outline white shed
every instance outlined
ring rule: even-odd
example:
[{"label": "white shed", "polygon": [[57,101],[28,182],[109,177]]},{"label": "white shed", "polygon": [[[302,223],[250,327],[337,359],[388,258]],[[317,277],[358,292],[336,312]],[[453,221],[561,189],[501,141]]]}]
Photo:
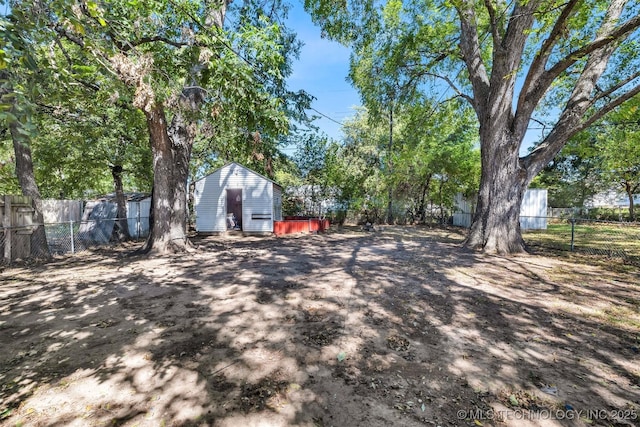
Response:
[{"label": "white shed", "polygon": [[[547,189],[528,189],[523,196],[520,213],[520,225],[522,230],[531,229],[547,229]],[[455,198],[455,203],[457,208],[457,212],[453,214],[453,225],[468,228],[471,226],[472,219],[475,208],[475,201],[470,201],[466,199],[459,193]]]},{"label": "white shed", "polygon": [[273,221],[282,219],[282,188],[273,181],[237,163],[229,163],[209,175],[195,182],[194,199],[194,207],[196,218],[196,232],[203,232],[221,233],[230,230],[241,230],[247,233],[273,233]]}]

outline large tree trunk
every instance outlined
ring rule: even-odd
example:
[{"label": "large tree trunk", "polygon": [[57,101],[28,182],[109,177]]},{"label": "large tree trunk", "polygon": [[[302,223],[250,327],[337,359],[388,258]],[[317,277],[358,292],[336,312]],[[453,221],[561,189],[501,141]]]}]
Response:
[{"label": "large tree trunk", "polygon": [[[529,65],[516,102],[515,88],[528,35],[535,22],[535,16],[542,2],[538,0],[515,3],[509,19],[503,20],[492,2],[484,2],[490,25],[492,44],[490,68],[486,67],[481,48],[479,22],[476,13],[476,2],[464,0],[457,3],[460,25],[460,47],[472,87],[473,96],[461,93],[473,106],[480,124],[480,135],[482,170],[477,209],[466,243],[467,247],[500,253],[517,253],[525,250],[519,227],[520,204],[526,187],[541,169],[550,162],[570,138],[640,92],[640,85],[628,84],[635,80],[622,77],[620,82],[608,85],[604,92],[597,85],[620,41],[625,39],[640,26],[640,18],[635,17],[621,23],[620,18],[627,0],[611,0],[594,39],[563,58],[556,59],[555,50],[559,41],[563,39],[569,20],[579,2],[572,0],[563,5],[561,13]],[[555,125],[531,153],[520,160],[518,152],[534,112],[555,81],[584,58],[584,63]],[[613,98],[601,107],[591,110],[600,100],[609,97]],[[613,95],[625,86],[631,86],[628,91]]]},{"label": "large tree trunk", "polygon": [[476,210],[468,237],[465,242],[465,246],[475,249],[482,249],[487,252],[498,253],[516,253],[525,251],[525,246],[521,234],[519,219],[520,207],[524,192],[528,184],[525,173],[520,164],[515,144],[505,135],[498,141],[494,140],[494,144],[482,144],[481,154],[482,172]]},{"label": "large tree trunk", "polygon": [[32,155],[28,136],[20,132],[20,122],[14,121],[9,126],[10,131],[12,138],[16,161],[16,173],[21,189],[23,195],[31,197],[34,210],[34,214],[33,218],[37,226],[31,236],[31,255],[40,258],[50,258],[50,253],[45,232],[43,215],[42,210],[42,201],[38,186],[34,176]]},{"label": "large tree trunk", "polygon": [[[187,183],[189,172],[189,166],[191,155],[196,133],[196,124],[186,119],[182,113],[178,112],[174,116],[169,130],[169,134],[172,145],[173,159],[173,210],[175,213],[171,219],[172,222],[171,227],[174,231],[181,230],[186,247],[190,247],[190,243],[187,238],[188,214],[188,192]],[[197,108],[194,104],[194,109]]]},{"label": "large tree trunk", "polygon": [[116,229],[118,241],[126,241],[131,239],[128,227],[126,198],[124,194],[122,176],[123,168],[119,165],[111,166],[112,177],[113,179],[117,205],[117,210]]},{"label": "large tree trunk", "polygon": [[[149,253],[161,253],[182,252],[192,247],[187,235],[187,183],[191,153],[197,129],[197,112],[205,101],[206,91],[197,84],[204,65],[200,63],[194,63],[191,84],[183,89],[179,97],[178,108],[174,115],[170,127],[167,122],[164,106],[157,103],[153,90],[145,79],[144,70],[142,74],[138,74],[138,68],[130,66],[130,59],[123,55],[116,55],[112,59],[123,81],[137,86],[137,95],[133,104],[142,111],[146,116],[152,150],[154,175],[149,230],[149,235],[141,251]],[[205,26],[222,28],[229,0],[215,0],[206,14]]]},{"label": "large tree trunk", "polygon": [[164,109],[160,106],[155,106],[145,112],[150,136],[153,159],[154,176],[152,202],[153,221],[150,221],[150,230],[148,238],[143,248],[144,252],[165,253],[184,251],[190,246],[186,234],[186,186],[188,159],[186,168],[183,163],[190,157],[190,146],[174,145],[170,139]]}]

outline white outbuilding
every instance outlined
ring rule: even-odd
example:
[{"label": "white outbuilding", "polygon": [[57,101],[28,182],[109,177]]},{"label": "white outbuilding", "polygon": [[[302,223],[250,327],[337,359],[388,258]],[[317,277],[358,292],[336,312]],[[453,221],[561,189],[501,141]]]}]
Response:
[{"label": "white outbuilding", "polygon": [[[547,229],[547,189],[527,189],[523,196],[519,219],[521,230],[534,229]],[[467,200],[459,193],[455,198],[455,204],[457,208],[457,212],[453,214],[453,225],[470,228],[475,210],[475,201]]]},{"label": "white outbuilding", "polygon": [[222,233],[232,230],[240,230],[246,233],[273,233],[273,222],[282,220],[282,188],[270,179],[237,163],[233,162],[225,165],[219,169],[195,182],[194,203],[196,231],[204,233]]}]

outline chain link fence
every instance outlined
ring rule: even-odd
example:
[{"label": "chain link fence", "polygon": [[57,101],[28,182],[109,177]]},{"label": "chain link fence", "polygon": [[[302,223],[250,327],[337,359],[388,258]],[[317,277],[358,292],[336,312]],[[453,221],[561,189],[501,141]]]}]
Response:
[{"label": "chain link fence", "polygon": [[[100,219],[102,220],[74,221],[44,225],[44,232],[37,233],[38,226],[20,227],[3,227],[0,232],[0,258],[6,262],[7,260],[24,259],[30,256],[36,256],[42,248],[48,248],[49,253],[58,255],[63,254],[80,252],[90,248],[106,245],[111,245],[118,242],[118,228],[116,219]],[[149,229],[147,217],[128,219],[128,230],[132,240],[142,240],[148,236]],[[9,235],[11,239],[11,244],[8,249],[5,244]]]},{"label": "chain link fence", "polygon": [[607,221],[579,218],[573,218],[563,219],[549,216],[546,229],[539,229],[523,230],[523,238],[528,245],[563,251],[573,252],[590,255],[622,258],[631,263],[640,265],[640,223]]},{"label": "chain link fence", "polygon": [[[116,219],[102,219],[76,222],[72,221],[54,224],[45,224],[45,229],[46,237],[50,252],[54,254],[75,253],[93,247],[112,244],[118,241]],[[137,218],[137,224],[129,224],[128,230],[131,238],[134,240],[140,240],[148,237],[148,218]]]},{"label": "chain link fence", "polygon": [[[622,258],[631,263],[640,265],[640,223],[602,221],[580,218],[532,217],[520,217],[524,240],[529,246],[599,256]],[[45,225],[46,243],[51,254],[75,253],[94,247],[113,244],[117,242],[115,219],[102,219],[104,220],[74,221]],[[30,235],[30,249],[32,253],[44,244],[39,238],[42,234],[34,233],[35,227],[16,227],[0,231],[0,259],[5,255],[5,239],[11,235],[13,251],[17,248],[22,252],[29,252],[22,241]],[[129,219],[129,232],[133,240],[142,240],[148,236],[148,217]],[[455,214],[459,215],[469,215],[468,223],[471,224],[471,214]]]},{"label": "chain link fence", "polygon": [[[621,258],[630,263],[640,265],[640,223],[634,222],[608,221],[572,217],[568,218],[521,216],[520,221],[523,237],[527,245],[547,249],[578,253],[588,255]],[[468,228],[472,220],[472,215],[465,213],[456,213],[457,220],[456,224]]]}]

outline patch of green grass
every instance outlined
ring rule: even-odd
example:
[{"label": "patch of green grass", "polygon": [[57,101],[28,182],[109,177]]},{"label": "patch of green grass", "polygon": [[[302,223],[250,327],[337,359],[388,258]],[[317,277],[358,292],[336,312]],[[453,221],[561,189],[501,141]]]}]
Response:
[{"label": "patch of green grass", "polygon": [[630,308],[617,306],[619,307],[609,307],[597,313],[592,317],[598,318],[610,325],[625,327],[632,330],[640,330],[640,315],[634,310]]},{"label": "patch of green grass", "polygon": [[[626,224],[582,222],[576,221],[573,233],[573,247],[576,252],[584,252],[597,255],[615,256],[640,259],[640,227]],[[547,230],[524,230],[523,237],[528,244],[570,251],[572,242],[572,224],[567,222],[549,224]]]},{"label": "patch of green grass", "polygon": [[13,410],[14,409],[8,408],[6,409],[0,409],[0,420],[7,418],[12,414]]}]

